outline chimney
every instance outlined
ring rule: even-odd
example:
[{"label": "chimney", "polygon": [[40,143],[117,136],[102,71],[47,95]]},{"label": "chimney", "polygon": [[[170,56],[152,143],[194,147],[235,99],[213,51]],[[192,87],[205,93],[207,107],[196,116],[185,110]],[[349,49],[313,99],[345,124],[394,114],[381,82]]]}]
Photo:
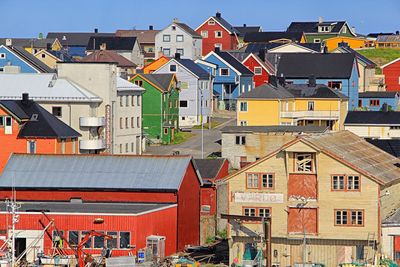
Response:
[{"label": "chimney", "polygon": [[388,112],[389,110],[388,104],[386,103],[385,102],[382,106],[382,111],[384,112]]},{"label": "chimney", "polygon": [[219,12],[217,12],[216,15],[217,18],[221,18],[221,13]]},{"label": "chimney", "polygon": [[282,73],[280,77],[278,77],[278,82],[281,86],[285,87],[286,85],[285,77],[283,75]]},{"label": "chimney", "polygon": [[21,101],[23,105],[25,105],[29,103],[29,94],[27,93],[23,93],[22,96],[22,101]]},{"label": "chimney", "polygon": [[243,27],[247,27],[247,25],[245,24],[243,24]]},{"label": "chimney", "polygon": [[153,25],[149,25],[149,30],[153,30]]},{"label": "chimney", "polygon": [[400,35],[400,33],[398,29],[396,32],[396,35]]},{"label": "chimney", "polygon": [[273,86],[273,87],[277,87],[277,77],[274,75],[270,75],[269,78],[269,84]]},{"label": "chimney", "polygon": [[265,62],[265,49],[263,48],[262,47],[259,51],[258,56],[262,61],[263,62]]},{"label": "chimney", "polygon": [[309,78],[308,86],[311,87],[316,87],[316,79],[314,75],[310,75]]},{"label": "chimney", "polygon": [[6,41],[6,46],[12,46],[12,39],[11,38],[7,38]]},{"label": "chimney", "polygon": [[107,46],[106,43],[102,43],[100,46],[100,50],[106,50]]},{"label": "chimney", "polygon": [[220,47],[215,47],[214,51],[215,53],[219,53],[220,51]]},{"label": "chimney", "polygon": [[323,17],[321,15],[318,20],[319,24],[323,23]]},{"label": "chimney", "polygon": [[97,35],[98,31],[98,28],[95,28],[94,30],[94,34],[95,32]]},{"label": "chimney", "polygon": [[355,34],[356,33],[356,29],[353,25],[352,30]]},{"label": "chimney", "polygon": [[338,42],[338,47],[349,47],[348,43],[343,41],[339,43]]},{"label": "chimney", "polygon": [[179,23],[179,19],[178,18],[174,18],[173,21],[173,23]]},{"label": "chimney", "polygon": [[180,55],[181,57],[180,53],[175,53],[174,59],[175,57],[176,60],[180,60],[181,59]]}]

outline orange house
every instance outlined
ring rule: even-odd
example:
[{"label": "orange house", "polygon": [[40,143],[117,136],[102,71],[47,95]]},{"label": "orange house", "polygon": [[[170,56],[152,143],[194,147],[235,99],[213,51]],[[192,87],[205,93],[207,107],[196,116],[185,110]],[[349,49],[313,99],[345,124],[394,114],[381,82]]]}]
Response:
[{"label": "orange house", "polygon": [[159,57],[159,58],[143,67],[143,74],[150,74],[152,73],[162,66],[170,60],[171,59],[163,55]]},{"label": "orange house", "polygon": [[40,105],[29,99],[28,94],[23,94],[23,100],[0,100],[0,142],[1,146],[0,153],[0,172],[2,172],[8,160],[12,153],[65,154],[78,154],[78,144],[77,140],[80,134],[40,106]]},{"label": "orange house", "polygon": [[367,46],[366,43],[366,39],[362,38],[351,37],[343,36],[337,36],[335,37],[329,38],[324,40],[324,42],[329,52],[330,52],[338,48],[339,44],[343,42],[348,44],[349,47],[353,49],[365,48]]}]

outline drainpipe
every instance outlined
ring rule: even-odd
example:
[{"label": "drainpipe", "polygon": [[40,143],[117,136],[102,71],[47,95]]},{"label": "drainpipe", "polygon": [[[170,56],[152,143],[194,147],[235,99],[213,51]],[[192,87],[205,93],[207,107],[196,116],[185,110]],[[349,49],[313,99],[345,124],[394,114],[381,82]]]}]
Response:
[{"label": "drainpipe", "polygon": [[116,132],[115,125],[115,101],[112,101],[111,110],[111,120],[112,120],[111,124],[112,136],[111,149],[111,153],[114,154],[115,138],[115,130]]}]

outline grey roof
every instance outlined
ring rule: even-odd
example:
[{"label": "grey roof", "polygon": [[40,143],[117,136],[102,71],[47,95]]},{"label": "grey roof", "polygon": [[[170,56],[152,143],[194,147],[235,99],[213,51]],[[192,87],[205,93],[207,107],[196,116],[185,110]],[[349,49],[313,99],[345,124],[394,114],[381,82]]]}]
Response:
[{"label": "grey roof", "polygon": [[400,111],[387,111],[389,112],[381,111],[349,111],[345,120],[344,124],[351,125],[400,125]]},{"label": "grey roof", "polygon": [[[287,29],[288,32],[295,32],[314,33],[318,33],[318,27],[319,25],[324,26],[333,26],[331,33],[338,33],[341,29],[346,23],[346,21],[325,21],[321,23],[317,22],[292,22]],[[324,34],[326,33],[322,33],[320,34]]]},{"label": "grey roof", "polygon": [[95,36],[99,37],[102,36],[114,36],[114,33],[106,33],[84,32],[50,32],[47,34],[47,38],[56,38],[60,41],[63,46],[81,46],[86,47],[91,36]]},{"label": "grey roof", "polygon": [[156,85],[165,92],[168,92],[169,90],[169,86],[173,78],[174,74],[157,74],[154,73],[150,74],[141,74],[139,75],[147,79]]},{"label": "grey roof", "polygon": [[400,209],[397,209],[394,213],[383,220],[382,223],[383,226],[399,226],[400,224]]},{"label": "grey roof", "polygon": [[400,139],[376,139],[366,138],[366,141],[372,144],[386,152],[398,158],[400,158]]},{"label": "grey roof", "polygon": [[369,91],[365,92],[360,92],[359,94],[359,98],[392,98],[399,97],[399,92],[393,91]]},{"label": "grey roof", "polygon": [[51,68],[38,59],[32,54],[27,51],[22,47],[10,46],[6,47],[6,48],[13,52],[23,59],[27,64],[31,66],[39,72],[42,73],[53,73],[56,71],[55,70]]},{"label": "grey roof", "polygon": [[212,17],[212,18],[217,21],[225,28],[233,34],[240,34],[240,33],[237,29],[224,19],[222,17],[220,13],[219,14],[215,14],[217,15]]},{"label": "grey roof", "polygon": [[227,126],[221,129],[222,134],[223,133],[257,133],[276,132],[280,132],[301,133],[320,133],[327,132],[325,131],[329,128],[325,127],[319,126],[286,126],[278,125],[280,126]]},{"label": "grey roof", "polygon": [[201,67],[194,62],[193,60],[189,59],[184,59],[180,58],[182,59],[177,59],[177,61],[190,71],[200,78],[201,79],[209,79],[209,73]]},{"label": "grey roof", "polygon": [[[59,212],[68,213],[78,213],[109,214],[126,214],[133,215],[173,206],[173,204],[149,203],[105,203],[93,202],[89,203],[59,202],[22,202],[18,212],[38,212],[55,213]],[[0,202],[0,211],[6,211],[6,202]]]},{"label": "grey roof", "polygon": [[174,22],[174,23],[193,37],[196,38],[202,38],[201,35],[200,35],[189,26],[186,24],[178,22]]},{"label": "grey roof", "polygon": [[250,26],[245,25],[241,26],[234,26],[234,27],[239,33],[238,35],[242,37],[247,33],[252,32],[260,32],[262,31],[261,26]]},{"label": "grey roof", "polygon": [[48,45],[52,45],[55,42],[56,38],[44,38],[40,39],[36,38],[0,38],[0,45],[6,45],[6,41],[7,39],[11,39],[13,47],[14,46],[22,47],[26,48],[30,47],[47,49]]},{"label": "grey roof", "polygon": [[137,39],[136,37],[127,37],[105,36],[91,36],[87,44],[86,50],[99,50],[102,44],[106,44],[106,50],[127,51],[132,51],[136,43]]},{"label": "grey roof", "polygon": [[400,35],[392,34],[394,35],[379,35],[376,40],[377,44],[379,42],[388,42],[388,43],[392,42],[396,43],[400,43]]},{"label": "grey roof", "polygon": [[222,166],[226,160],[226,159],[221,158],[219,159],[193,159],[194,166],[199,172],[202,179],[215,179],[221,169]]},{"label": "grey roof", "polygon": [[[266,50],[267,53],[269,49],[270,50],[281,46],[287,45],[289,43],[271,43],[262,42],[258,43],[250,43],[245,46],[239,50],[244,50],[245,52],[252,53],[257,53],[262,49]],[[297,45],[305,48],[310,49],[316,52],[321,52],[321,43],[294,43]]]},{"label": "grey roof", "polygon": [[9,188],[13,185],[17,188],[68,189],[100,189],[142,191],[176,191],[179,189],[188,167],[191,163],[191,156],[104,156],[82,155],[45,155],[13,154],[9,160],[0,178],[0,187],[5,188]]},{"label": "grey roof", "polygon": [[279,84],[275,87],[270,84],[263,84],[259,86],[250,91],[240,95],[238,98],[241,99],[251,99],[255,98],[268,99],[286,99],[293,98],[293,95],[285,88]]},{"label": "grey roof", "polygon": [[336,49],[334,50],[336,51],[344,53],[354,53],[356,56],[358,61],[359,61],[368,68],[374,68],[378,65],[372,61],[347,45],[347,43],[342,43],[344,44],[339,43],[339,47]]},{"label": "grey roof", "polygon": [[244,76],[253,76],[254,74],[245,66],[237,59],[228,52],[222,51],[217,51],[219,52],[215,52],[215,53],[231,66],[240,73]]},{"label": "grey roof", "polygon": [[278,40],[283,39],[289,40],[295,42],[300,42],[303,36],[303,32],[290,32],[283,31],[279,32],[249,32],[245,34],[244,38],[244,42],[249,43],[267,43],[269,42]]}]

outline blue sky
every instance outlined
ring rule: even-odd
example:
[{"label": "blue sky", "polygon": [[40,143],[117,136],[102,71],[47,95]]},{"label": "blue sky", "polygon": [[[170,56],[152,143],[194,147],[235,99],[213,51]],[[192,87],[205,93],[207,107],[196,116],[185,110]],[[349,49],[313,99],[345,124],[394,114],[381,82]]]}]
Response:
[{"label": "blue sky", "polygon": [[265,31],[285,30],[291,21],[316,21],[320,15],[325,20],[347,20],[351,26],[355,26],[357,32],[365,34],[371,32],[392,32],[400,29],[400,0],[358,0],[336,1],[308,0],[206,0],[199,1],[184,0],[96,0],[0,0],[1,19],[0,28],[0,37],[35,37],[41,32],[45,34],[50,31],[91,31],[97,27],[102,32],[113,32],[117,29],[145,29],[151,24],[157,29],[165,27],[176,17],[194,29],[208,17],[220,11],[225,19],[234,25],[240,25],[244,23],[248,25],[261,25]]}]

